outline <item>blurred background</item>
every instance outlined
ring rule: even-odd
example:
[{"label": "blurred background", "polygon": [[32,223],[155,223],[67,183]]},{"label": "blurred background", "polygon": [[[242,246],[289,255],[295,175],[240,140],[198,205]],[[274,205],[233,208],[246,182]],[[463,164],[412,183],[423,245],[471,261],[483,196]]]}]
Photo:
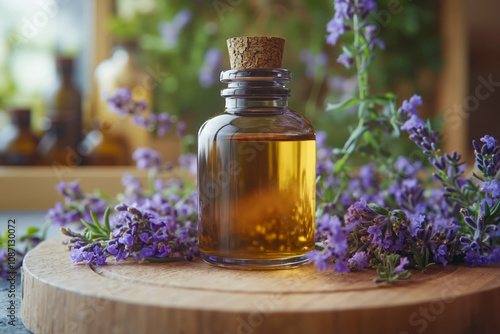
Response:
[{"label": "blurred background", "polygon": [[[93,170],[88,166],[131,166],[131,153],[138,147],[149,146],[161,152],[164,158],[175,163],[180,152],[179,140],[174,135],[161,138],[109,112],[103,99],[120,87],[131,88],[134,98],[148,101],[148,113],[168,112],[187,123],[187,132],[193,134],[206,119],[223,110],[224,102],[220,95],[219,72],[229,67],[225,41],[230,37],[248,35],[280,36],[286,38],[284,66],[292,71],[290,107],[310,118],[316,129],[327,131],[331,145],[341,145],[347,137],[347,124],[352,124],[356,114],[350,112],[334,114],[324,112],[326,103],[337,103],[356,93],[356,82],[352,73],[336,62],[340,49],[325,44],[326,25],[334,13],[332,0],[204,0],[182,1],[140,0],[0,0],[0,187],[20,196],[27,196],[19,182],[29,182],[43,189],[67,178],[112,179],[119,185],[123,167]],[[499,136],[497,128],[500,78],[500,22],[496,16],[500,9],[500,2],[493,0],[399,0],[378,0],[378,10],[373,19],[381,39],[385,41],[386,50],[378,52],[370,73],[371,87],[375,92],[395,92],[401,101],[418,92],[424,99],[423,115],[430,118],[444,131],[442,140],[446,151],[457,150],[471,155],[470,141],[486,134]],[[15,197],[3,192],[0,209],[24,208]],[[403,139],[390,142],[391,149],[402,153],[414,148]],[[42,209],[50,199],[33,206]],[[194,143],[189,149],[194,152],[196,148]]]}]

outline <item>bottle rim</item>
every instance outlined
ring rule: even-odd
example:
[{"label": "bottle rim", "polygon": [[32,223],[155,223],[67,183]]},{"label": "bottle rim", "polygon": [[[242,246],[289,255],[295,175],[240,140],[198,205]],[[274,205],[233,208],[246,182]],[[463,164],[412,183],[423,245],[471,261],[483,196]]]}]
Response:
[{"label": "bottle rim", "polygon": [[283,83],[291,81],[292,77],[291,73],[288,69],[280,68],[261,68],[257,69],[232,69],[221,72],[220,77],[220,81],[226,83],[234,81],[273,81]]}]

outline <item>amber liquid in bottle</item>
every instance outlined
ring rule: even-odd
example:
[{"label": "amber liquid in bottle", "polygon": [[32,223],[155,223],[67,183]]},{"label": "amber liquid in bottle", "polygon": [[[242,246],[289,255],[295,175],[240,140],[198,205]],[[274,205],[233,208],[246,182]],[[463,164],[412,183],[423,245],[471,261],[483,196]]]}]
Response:
[{"label": "amber liquid in bottle", "polygon": [[204,223],[200,242],[204,254],[241,259],[269,259],[294,257],[302,255],[314,246],[314,195],[315,173],[315,141],[313,136],[289,139],[275,135],[267,137],[242,136],[236,139],[224,138],[202,148],[206,155],[206,164],[201,165],[204,183],[216,185],[211,193],[205,193],[205,201],[201,209]]},{"label": "amber liquid in bottle", "polygon": [[202,258],[209,263],[224,267],[250,269],[274,269],[295,267],[307,263],[306,253],[314,248],[315,186],[315,133],[308,121],[301,115],[288,109],[287,98],[290,94],[283,83],[290,80],[290,73],[283,69],[256,69],[252,70],[231,70],[223,72],[221,81],[229,83],[229,87],[221,92],[226,99],[226,110],[206,122],[200,129],[198,137],[199,239],[199,246]]}]

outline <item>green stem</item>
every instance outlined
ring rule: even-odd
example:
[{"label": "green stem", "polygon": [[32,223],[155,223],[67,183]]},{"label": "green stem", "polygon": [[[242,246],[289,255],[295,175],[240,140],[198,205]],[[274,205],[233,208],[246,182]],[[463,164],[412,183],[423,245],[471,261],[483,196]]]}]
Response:
[{"label": "green stem", "polygon": [[[362,69],[363,57],[361,53],[360,30],[359,22],[359,18],[357,14],[353,14],[353,19],[354,43],[355,55],[355,59],[357,74],[358,84],[359,98],[360,102],[358,106],[358,110],[359,120],[355,131],[363,127],[365,122],[366,114],[366,94],[367,78],[366,69]],[[345,163],[351,154],[345,153],[342,159]]]}]

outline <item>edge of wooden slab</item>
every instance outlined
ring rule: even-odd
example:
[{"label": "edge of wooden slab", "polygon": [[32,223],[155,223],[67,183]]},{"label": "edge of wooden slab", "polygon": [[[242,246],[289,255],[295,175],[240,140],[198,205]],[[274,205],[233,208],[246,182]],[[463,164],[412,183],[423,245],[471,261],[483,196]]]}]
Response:
[{"label": "edge of wooden slab", "polygon": [[495,319],[500,305],[500,268],[459,268],[455,277],[442,286],[433,286],[430,281],[423,285],[435,289],[434,297],[425,299],[418,298],[418,287],[402,284],[396,286],[376,288],[365,292],[354,291],[337,293],[320,292],[310,293],[243,293],[195,290],[172,287],[147,286],[139,282],[111,279],[97,274],[87,266],[73,265],[69,262],[68,254],[60,243],[63,238],[57,238],[43,243],[27,254],[22,270],[22,289],[21,318],[26,327],[35,333],[216,333],[325,333],[337,328],[342,333],[382,332],[387,333],[420,333],[424,331],[459,332],[474,330],[482,333],[497,332],[500,328]]}]

